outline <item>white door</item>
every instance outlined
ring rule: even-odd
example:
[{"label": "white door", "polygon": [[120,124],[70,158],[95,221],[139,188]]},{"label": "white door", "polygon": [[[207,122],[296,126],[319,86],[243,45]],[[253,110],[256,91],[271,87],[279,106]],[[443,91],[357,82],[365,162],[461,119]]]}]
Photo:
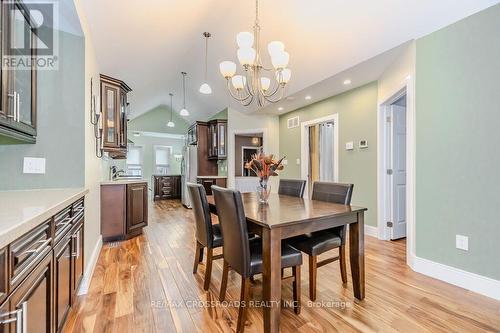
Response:
[{"label": "white door", "polygon": [[406,237],[406,108],[403,106],[391,105],[391,145],[392,149],[391,154],[391,167],[392,171],[391,180],[391,192],[392,200],[390,200],[392,204],[391,211],[392,218],[391,239],[397,239]]}]

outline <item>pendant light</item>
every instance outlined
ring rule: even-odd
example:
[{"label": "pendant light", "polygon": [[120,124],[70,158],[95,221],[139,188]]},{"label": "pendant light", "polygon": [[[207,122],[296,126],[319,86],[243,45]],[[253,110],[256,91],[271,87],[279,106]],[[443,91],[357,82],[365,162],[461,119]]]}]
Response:
[{"label": "pendant light", "polygon": [[204,32],[203,35],[205,38],[205,73],[204,82],[200,87],[199,92],[207,95],[212,93],[212,89],[211,88],[207,82],[207,78],[208,60],[208,40],[211,36],[212,35],[208,32]]},{"label": "pendant light", "polygon": [[181,72],[181,73],[183,77],[183,107],[180,112],[180,115],[186,117],[190,115],[188,110],[186,108],[186,95],[185,82],[187,73],[185,72]]},{"label": "pendant light", "polygon": [[172,121],[173,107],[173,94],[171,93],[169,93],[170,99],[170,109],[171,113],[170,120],[167,124],[167,126],[171,128],[175,127],[175,123]]}]

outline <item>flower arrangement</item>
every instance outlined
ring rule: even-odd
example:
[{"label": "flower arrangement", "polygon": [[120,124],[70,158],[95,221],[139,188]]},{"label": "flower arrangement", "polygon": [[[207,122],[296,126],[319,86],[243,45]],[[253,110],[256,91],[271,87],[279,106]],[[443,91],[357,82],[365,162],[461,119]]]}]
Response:
[{"label": "flower arrangement", "polygon": [[250,170],[254,172],[259,178],[259,187],[256,189],[259,195],[259,199],[262,203],[266,203],[270,193],[269,177],[278,175],[277,171],[280,171],[284,169],[282,162],[285,157],[280,158],[282,159],[277,160],[273,158],[273,154],[265,155],[262,151],[252,155],[251,160],[245,164],[245,168]]}]

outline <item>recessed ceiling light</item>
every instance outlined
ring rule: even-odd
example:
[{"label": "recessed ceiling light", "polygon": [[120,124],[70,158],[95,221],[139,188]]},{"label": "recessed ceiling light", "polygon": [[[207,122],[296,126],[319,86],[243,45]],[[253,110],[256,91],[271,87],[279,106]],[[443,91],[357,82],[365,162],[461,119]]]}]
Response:
[{"label": "recessed ceiling light", "polygon": [[351,84],[351,80],[350,79],[346,79],[343,83],[344,85],[348,85]]},{"label": "recessed ceiling light", "polygon": [[134,134],[133,135],[137,137],[141,136],[140,135],[140,133],[138,132],[134,132]]},{"label": "recessed ceiling light", "polygon": [[310,100],[312,97],[309,95],[305,96],[306,101],[307,100]]},{"label": "recessed ceiling light", "polygon": [[278,107],[278,111],[281,111],[285,109],[282,107]]}]

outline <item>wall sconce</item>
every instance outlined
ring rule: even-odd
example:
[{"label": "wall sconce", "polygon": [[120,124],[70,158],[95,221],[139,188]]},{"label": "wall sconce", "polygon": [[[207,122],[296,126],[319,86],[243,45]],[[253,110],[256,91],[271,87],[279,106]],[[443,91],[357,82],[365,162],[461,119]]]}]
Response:
[{"label": "wall sconce", "polygon": [[252,142],[253,145],[258,145],[260,141],[258,137],[253,137],[251,142]]},{"label": "wall sconce", "polygon": [[97,96],[93,92],[93,78],[91,78],[90,86],[90,121],[94,128],[94,134],[96,142],[95,147],[95,153],[98,158],[100,158],[103,156],[102,143],[102,136],[103,128],[102,130],[101,112],[97,110]]}]

